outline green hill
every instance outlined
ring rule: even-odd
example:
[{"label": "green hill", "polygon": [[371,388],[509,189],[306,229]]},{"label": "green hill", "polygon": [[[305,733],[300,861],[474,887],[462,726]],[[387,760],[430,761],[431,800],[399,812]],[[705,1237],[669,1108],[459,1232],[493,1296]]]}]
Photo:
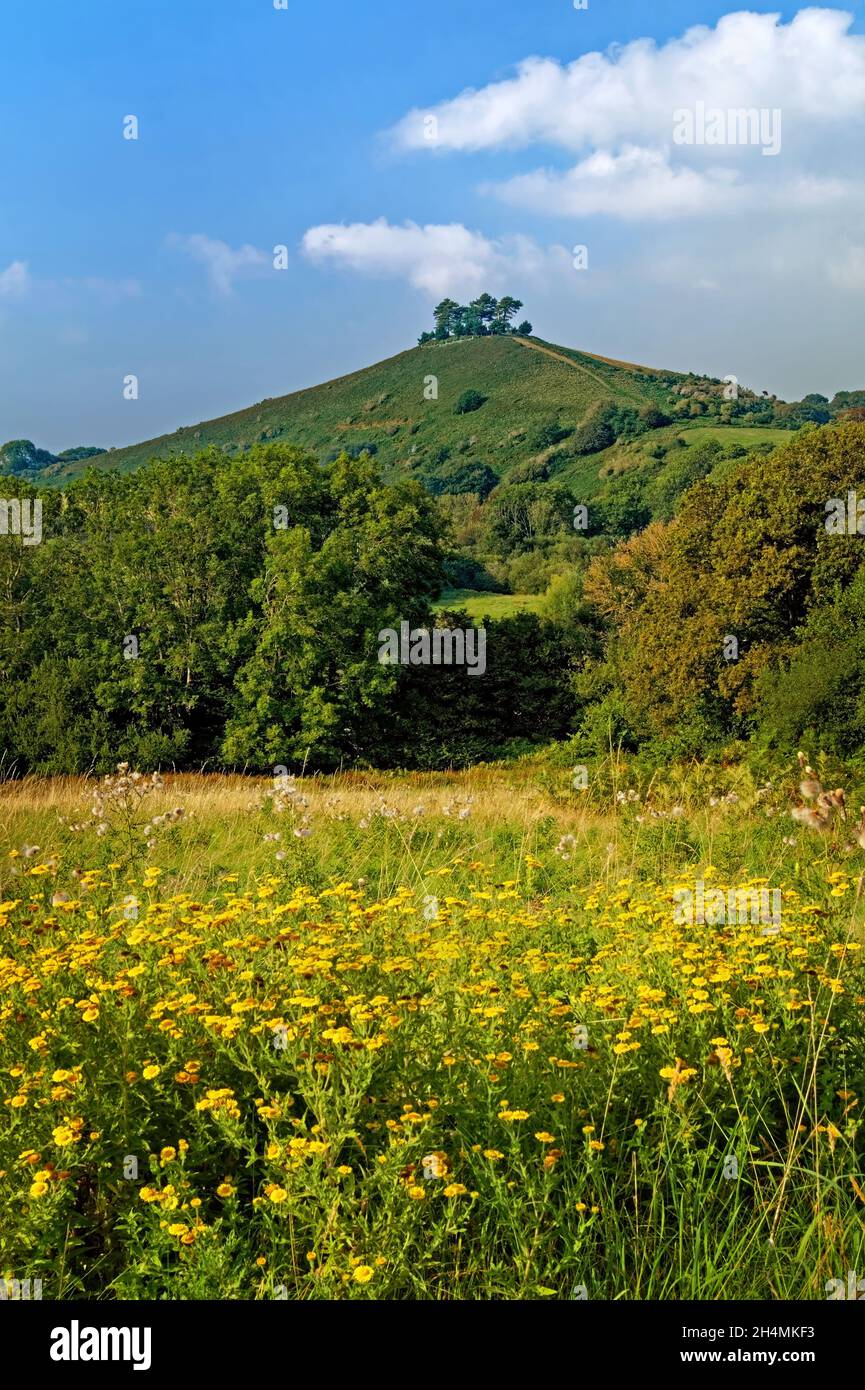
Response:
[{"label": "green hill", "polygon": [[[231,454],[262,441],[278,440],[306,447],[324,457],[333,452],[370,445],[386,471],[440,475],[446,463],[471,462],[485,466],[500,477],[542,450],[532,441],[544,424],[556,419],[571,430],[603,406],[664,407],[671,385],[686,379],[680,375],[627,366],[532,339],[501,336],[463,339],[415,348],[355,373],[282,397],[264,400],[248,408],[85,461],[58,461],[42,472],[46,481],[65,482],[89,468],[129,471],[155,457],[194,453],[212,444]],[[464,415],[453,413],[461,395],[472,389],[486,398],[482,407]],[[426,399],[433,387],[427,378],[437,377],[438,399]]]},{"label": "green hill", "polygon": [[279,441],[304,447],[324,461],[344,450],[374,453],[386,477],[416,476],[436,493],[489,493],[500,481],[556,477],[592,496],[602,481],[645,462],[647,447],[672,443],[679,434],[711,429],[733,443],[733,431],[751,441],[783,438],[781,430],[801,423],[799,406],[760,397],[740,386],[736,403],[727,402],[722,381],[620,362],[530,338],[503,335],[460,338],[424,344],[355,373],[136,444],[86,457],[90,450],[71,450],[63,455],[27,458],[29,477],[60,486],[90,469],[128,472],[154,458],[194,454],[211,445],[232,456],[262,442]]}]

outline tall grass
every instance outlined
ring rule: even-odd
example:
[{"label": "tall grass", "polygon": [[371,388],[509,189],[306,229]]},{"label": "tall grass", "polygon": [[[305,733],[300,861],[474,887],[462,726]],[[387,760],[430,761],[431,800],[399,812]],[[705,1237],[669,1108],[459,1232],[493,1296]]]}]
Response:
[{"label": "tall grass", "polygon": [[[78,778],[1,786],[0,1087],[7,1121],[0,1135],[0,1276],[43,1279],[44,1297],[535,1298],[825,1298],[826,1282],[865,1265],[861,1107],[865,1073],[861,852],[840,817],[827,834],[809,834],[791,821],[792,769],[767,786],[740,768],[641,775],[620,758],[593,767],[589,792],[575,792],[571,770],[543,760],[452,775],[344,775],[277,783],[230,777],[178,776],[149,792],[123,777],[90,815],[91,786]],[[723,886],[763,880],[785,893],[778,931],[757,922],[679,922],[675,892],[699,878]]]}]

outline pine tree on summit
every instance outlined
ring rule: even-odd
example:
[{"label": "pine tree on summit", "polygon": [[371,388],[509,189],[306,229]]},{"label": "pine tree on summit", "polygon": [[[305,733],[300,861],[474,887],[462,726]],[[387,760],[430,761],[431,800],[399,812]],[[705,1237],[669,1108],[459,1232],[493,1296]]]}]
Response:
[{"label": "pine tree on summit", "polygon": [[455,316],[461,312],[460,307],[454,300],[445,298],[434,310],[435,331],[434,336],[439,340],[450,336],[454,328]]},{"label": "pine tree on summit", "polygon": [[432,341],[444,341],[453,338],[508,334],[529,335],[532,331],[532,325],[524,320],[517,329],[512,326],[512,320],[523,306],[522,302],[509,295],[503,296],[499,301],[485,292],[467,305],[460,305],[450,298],[443,299],[433,310],[435,327],[433,331],[424,331],[419,338],[419,346]]},{"label": "pine tree on summit", "polygon": [[480,297],[469,305],[470,322],[477,327],[477,334],[482,335],[491,332],[491,326],[498,307],[498,302],[487,293],[483,293]]},{"label": "pine tree on summit", "polygon": [[523,302],[509,296],[505,296],[498,301],[490,332],[499,334],[513,331],[511,327],[511,320],[523,306]]}]

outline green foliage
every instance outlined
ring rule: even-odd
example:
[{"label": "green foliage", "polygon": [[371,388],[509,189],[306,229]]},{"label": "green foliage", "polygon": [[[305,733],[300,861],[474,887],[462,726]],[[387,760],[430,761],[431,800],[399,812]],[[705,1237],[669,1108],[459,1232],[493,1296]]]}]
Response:
[{"label": "green foliage", "polygon": [[448,464],[443,459],[436,473],[425,480],[432,495],[451,494],[476,494],[483,499],[490,494],[499,482],[498,476],[488,465],[476,460],[466,462],[454,461]]},{"label": "green foliage", "polygon": [[[460,667],[405,668],[400,671],[400,695],[391,736],[400,747],[411,750],[412,764],[433,768],[466,765],[504,753],[516,741],[535,743],[563,737],[572,731],[578,708],[572,682],[572,671],[587,655],[598,652],[597,635],[591,624],[565,629],[530,612],[519,612],[510,617],[485,622],[487,667],[483,678],[472,678]],[[464,618],[458,612],[439,614],[438,621],[453,626],[464,626]]]},{"label": "green foliage", "polygon": [[437,524],[431,505],[415,482],[383,488],[371,462],[344,457],[325,475],[294,459],[269,486],[264,505],[274,506],[285,496],[292,525],[267,538],[263,573],[252,582],[256,646],[235,677],[238,700],[227,722],[223,747],[228,762],[287,763],[312,753],[318,763],[335,762],[348,751],[368,756],[383,738],[379,719],[395,681],[393,669],[376,663],[378,630],[421,618],[438,587],[442,561]]},{"label": "green foliage", "polygon": [[561,425],[557,419],[553,419],[544,423],[532,438],[532,443],[537,449],[542,450],[552,447],[569,437],[573,432],[572,428]]},{"label": "green foliage", "polygon": [[[329,466],[285,445],[259,445],[231,461],[215,449],[129,474],[90,475],[62,493],[44,490],[43,541],[30,549],[11,536],[0,545],[0,589],[5,618],[0,629],[0,740],[7,772],[108,770],[119,759],[145,765],[230,766],[436,765],[484,756],[497,740],[549,738],[568,731],[575,709],[567,656],[589,640],[590,628],[565,634],[551,623],[497,628],[490,636],[485,677],[469,677],[466,668],[406,668],[379,663],[380,630],[429,624],[445,564],[441,519],[434,499],[415,479],[383,483],[371,458],[342,455]],[[522,522],[541,535],[560,532],[567,494],[530,489],[520,500]],[[18,491],[32,497],[36,491],[22,480]],[[467,461],[457,467],[474,472],[483,467]]]},{"label": "green foliage", "polygon": [[512,468],[508,475],[508,484],[514,484],[524,482],[540,482],[548,480],[550,476],[551,466],[549,458],[532,458]]},{"label": "green foliage", "polygon": [[571,447],[575,454],[584,455],[595,453],[607,448],[615,442],[616,437],[613,429],[604,412],[597,412],[576,429],[572,438]]},{"label": "green foliage", "polygon": [[[197,764],[216,757],[264,766],[312,748],[323,758],[361,742],[376,692],[385,693],[393,679],[375,660],[375,635],[389,615],[422,613],[439,580],[441,553],[432,502],[416,482],[382,485],[370,461],[342,458],[328,468],[285,446],[260,446],[231,462],[215,451],[125,476],[94,477],[44,497],[43,543],[28,550],[5,542],[0,549],[6,620],[0,630],[0,743],[19,766],[68,771],[128,761]],[[275,507],[284,509],[285,529],[274,529]]]},{"label": "green foliage", "polygon": [[365,441],[329,451],[324,460],[325,464],[333,463],[344,454],[353,459],[358,459],[364,454],[374,458],[378,452],[378,446],[375,442]]},{"label": "green foliage", "polygon": [[502,587],[490,574],[482,563],[472,556],[457,551],[445,561],[444,576],[447,587],[456,590],[462,590],[500,592]]},{"label": "green foliage", "polygon": [[451,337],[499,335],[521,332],[527,327],[531,333],[531,325],[521,324],[519,331],[512,328],[511,321],[523,306],[522,302],[508,295],[496,300],[486,292],[465,307],[448,298],[434,308],[435,330],[421,335],[420,345],[432,340],[444,341]]},{"label": "green foliage", "polygon": [[[675,736],[682,751],[703,751],[717,741],[742,736],[757,726],[787,743],[824,727],[839,749],[859,744],[863,725],[859,678],[862,589],[854,583],[862,562],[860,537],[828,535],[823,522],[826,501],[859,486],[865,457],[865,426],[853,423],[804,432],[755,467],[751,458],[683,493],[676,519],[666,528],[652,527],[617,552],[592,562],[586,592],[616,632],[610,644],[631,721],[653,736]],[[731,634],[739,645],[733,659],[724,653]]]},{"label": "green foliage", "polygon": [[568,524],[573,511],[573,498],[569,490],[558,484],[522,483],[501,485],[491,496],[484,511],[485,539],[491,550],[501,556],[508,556],[518,552],[534,548],[539,539],[559,536]]},{"label": "green foliage", "polygon": [[678,499],[692,486],[709,475],[722,452],[720,442],[710,439],[673,456],[658,475],[651,482],[647,490],[647,499],[652,515],[661,519],[668,520],[673,516]]},{"label": "green foliage", "polygon": [[29,440],[18,439],[8,442],[0,447],[0,473],[9,473],[15,475],[38,470],[55,462],[55,457],[47,451],[39,449]]},{"label": "green foliage", "polygon": [[787,748],[807,746],[847,755],[865,745],[865,566],[861,564],[847,590],[839,590],[833,602],[818,606],[809,614],[794,651],[763,672],[758,684],[759,729],[762,736]]},{"label": "green foliage", "polygon": [[604,757],[613,752],[634,752],[640,746],[641,732],[635,727],[632,715],[621,692],[617,689],[610,689],[599,699],[587,700],[583,716],[575,742],[575,751],[579,756]]},{"label": "green foliage", "polygon": [[607,486],[600,498],[590,509],[590,522],[593,533],[601,530],[604,534],[617,538],[624,538],[644,528],[652,519],[652,509],[647,495],[649,479],[645,472],[629,471],[614,478]]},{"label": "green foliage", "polygon": [[582,623],[590,623],[592,619],[591,612],[585,602],[583,594],[583,576],[581,570],[571,569],[565,572],[557,574],[552,577],[544,595],[542,615],[562,627],[569,628]]},{"label": "green foliage", "polygon": [[94,446],[78,446],[64,450],[57,455],[57,461],[70,462],[82,461],[108,453],[106,449]]},{"label": "green foliage", "polygon": [[[853,408],[860,408],[865,407],[865,389],[861,390],[845,391],[838,391],[832,399],[831,406],[834,414]],[[805,396],[805,400],[810,399]]]},{"label": "green foliage", "polygon": [[57,463],[77,463],[108,453],[105,449],[94,446],[80,446],[64,450],[59,455],[53,455],[49,451],[37,448],[31,440],[14,440],[0,446],[0,472],[15,475],[26,473],[35,473]]},{"label": "green foliage", "polygon": [[634,438],[645,432],[648,427],[634,407],[622,404],[608,407],[601,413],[601,419],[609,428],[615,441],[621,439],[626,440]]},{"label": "green foliage", "polygon": [[652,429],[661,428],[670,424],[672,419],[656,406],[650,405],[639,411],[639,418],[642,424],[648,429]]},{"label": "green foliage", "polygon": [[487,397],[476,389],[470,388],[462,393],[454,408],[454,413],[458,415],[470,413],[479,409],[486,403]]}]

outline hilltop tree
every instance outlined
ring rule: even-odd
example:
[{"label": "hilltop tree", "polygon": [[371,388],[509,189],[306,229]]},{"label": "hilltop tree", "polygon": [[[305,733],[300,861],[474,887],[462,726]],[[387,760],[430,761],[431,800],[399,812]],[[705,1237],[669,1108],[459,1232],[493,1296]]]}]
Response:
[{"label": "hilltop tree", "polygon": [[497,304],[490,331],[498,334],[511,332],[511,321],[523,306],[523,302],[510,296],[506,295],[499,300]]},{"label": "hilltop tree", "polygon": [[480,334],[486,334],[490,332],[499,303],[489,293],[484,293],[469,305],[470,322],[478,327],[476,331]]},{"label": "hilltop tree", "polygon": [[512,320],[523,306],[522,302],[507,294],[499,300],[485,292],[467,305],[459,305],[453,299],[445,298],[433,309],[435,330],[423,332],[419,339],[420,346],[432,340],[442,341],[452,338],[507,334],[531,335],[533,326],[525,319],[516,330],[512,326]]},{"label": "hilltop tree", "polygon": [[461,312],[460,307],[454,300],[446,298],[434,308],[435,332],[434,336],[438,339],[447,338],[454,329],[455,315]]},{"label": "hilltop tree", "polygon": [[73,462],[82,461],[106,453],[106,450],[95,446],[80,446],[64,450],[60,454],[55,455],[46,450],[37,448],[31,440],[14,440],[0,446],[0,473],[9,473],[15,475],[27,473],[35,473],[57,462]]}]

